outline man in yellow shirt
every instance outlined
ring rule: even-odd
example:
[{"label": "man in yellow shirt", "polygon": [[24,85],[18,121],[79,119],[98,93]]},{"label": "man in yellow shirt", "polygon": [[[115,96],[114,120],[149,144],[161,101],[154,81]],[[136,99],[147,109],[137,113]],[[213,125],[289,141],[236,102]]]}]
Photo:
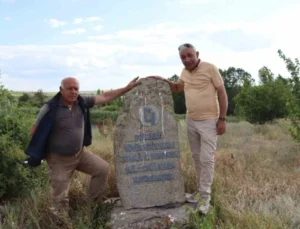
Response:
[{"label": "man in yellow shirt", "polygon": [[[185,43],[178,48],[180,57],[184,67],[177,82],[172,82],[160,76],[151,76],[149,77],[166,81],[169,85],[172,92],[178,93],[184,90],[187,110],[186,120],[187,126],[187,134],[191,150],[195,165],[197,186],[200,199],[198,206],[198,210],[206,215],[210,208],[211,190],[214,174],[214,168],[215,154],[217,142],[217,136],[225,133],[226,129],[225,119],[228,105],[227,94],[225,89],[223,80],[217,67],[211,63],[205,62],[199,59],[199,53],[192,44]],[[198,202],[193,195],[186,200],[190,202]]]}]

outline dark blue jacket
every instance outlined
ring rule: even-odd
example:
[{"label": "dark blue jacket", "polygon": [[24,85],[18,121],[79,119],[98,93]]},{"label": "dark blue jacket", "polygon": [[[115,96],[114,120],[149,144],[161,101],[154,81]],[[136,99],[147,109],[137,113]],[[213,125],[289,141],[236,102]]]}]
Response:
[{"label": "dark blue jacket", "polygon": [[[49,111],[43,116],[38,125],[32,137],[28,146],[25,151],[25,154],[40,160],[45,159],[47,155],[47,147],[48,139],[52,130],[53,125],[55,120],[61,94],[59,92],[51,99],[46,103],[49,107]],[[85,103],[84,104],[84,99],[80,96],[78,96],[78,103],[84,114],[85,125],[84,130],[84,138],[82,146],[89,146],[92,142],[92,136],[90,118],[89,110]]]}]

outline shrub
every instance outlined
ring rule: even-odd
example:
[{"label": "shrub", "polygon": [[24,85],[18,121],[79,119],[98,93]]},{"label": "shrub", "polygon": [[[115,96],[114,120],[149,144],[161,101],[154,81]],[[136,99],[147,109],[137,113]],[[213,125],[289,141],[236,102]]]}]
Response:
[{"label": "shrub", "polygon": [[292,123],[292,127],[290,128],[290,132],[293,138],[299,142],[300,142],[300,63],[298,58],[297,57],[294,61],[290,58],[286,57],[284,53],[280,50],[278,50],[278,53],[281,59],[285,62],[286,66],[287,69],[290,74],[290,76],[288,80],[288,84],[291,90],[292,94],[292,95],[287,104],[287,106],[289,110],[289,118]]},{"label": "shrub", "polygon": [[91,119],[91,123],[94,124],[96,124],[96,121],[103,121],[109,119],[113,120],[111,121],[116,121],[117,118],[119,113],[118,111],[111,111],[95,110],[91,110],[90,115]]},{"label": "shrub", "polygon": [[286,105],[288,101],[291,96],[291,93],[287,87],[285,82],[283,78],[278,77],[274,80],[273,75],[267,68],[262,68],[260,71],[261,85],[253,86],[245,84],[240,92],[234,99],[236,103],[236,111],[237,115],[245,118],[247,122],[253,123],[257,123],[262,124],[266,122],[272,121],[279,118],[284,118],[288,116],[288,110]]},{"label": "shrub", "polygon": [[[22,195],[25,195],[30,192],[33,188],[38,186],[47,181],[44,176],[46,171],[43,166],[36,169],[31,169],[23,166],[21,163],[25,158],[24,150],[28,143],[30,138],[29,133],[30,128],[33,122],[34,117],[33,113],[27,113],[20,111],[15,103],[11,103],[7,97],[4,96],[0,98],[0,181],[0,200],[6,199]],[[4,89],[1,87],[0,91]]]},{"label": "shrub", "polygon": [[121,108],[116,105],[109,105],[104,107],[103,106],[103,111],[119,111],[120,109]]}]

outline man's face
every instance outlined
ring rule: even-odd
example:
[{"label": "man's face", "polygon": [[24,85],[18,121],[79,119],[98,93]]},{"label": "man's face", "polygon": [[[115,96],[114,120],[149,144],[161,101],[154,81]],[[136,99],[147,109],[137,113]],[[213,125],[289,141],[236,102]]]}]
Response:
[{"label": "man's face", "polygon": [[63,89],[61,86],[60,90],[63,100],[69,103],[72,103],[76,101],[78,96],[79,90],[79,85],[77,80],[75,79],[69,78],[71,79],[67,79],[64,81],[64,85]]},{"label": "man's face", "polygon": [[179,52],[181,60],[183,64],[186,68],[187,70],[191,70],[195,68],[198,62],[198,52],[197,52],[192,48],[185,48]]}]

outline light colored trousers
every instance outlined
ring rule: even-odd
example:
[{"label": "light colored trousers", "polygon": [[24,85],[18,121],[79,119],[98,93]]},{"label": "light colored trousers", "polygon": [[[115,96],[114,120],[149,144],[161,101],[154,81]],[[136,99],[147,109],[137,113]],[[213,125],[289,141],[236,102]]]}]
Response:
[{"label": "light colored trousers", "polygon": [[214,174],[215,153],[216,149],[217,141],[217,127],[216,129],[217,120],[206,120],[194,121],[188,117],[186,118],[187,128],[187,134],[193,158],[195,165],[196,178],[198,190],[201,200],[205,201],[210,199],[211,190],[211,186],[213,182]]},{"label": "light colored trousers", "polygon": [[88,197],[92,200],[101,200],[103,192],[107,178],[109,170],[109,164],[98,156],[90,152],[88,152],[85,148],[74,156],[62,156],[53,153],[49,153],[47,159],[49,174],[50,179],[52,188],[52,206],[57,210],[69,210],[69,189],[72,176],[75,170],[77,170],[85,173],[91,175],[91,180],[90,180]]}]

